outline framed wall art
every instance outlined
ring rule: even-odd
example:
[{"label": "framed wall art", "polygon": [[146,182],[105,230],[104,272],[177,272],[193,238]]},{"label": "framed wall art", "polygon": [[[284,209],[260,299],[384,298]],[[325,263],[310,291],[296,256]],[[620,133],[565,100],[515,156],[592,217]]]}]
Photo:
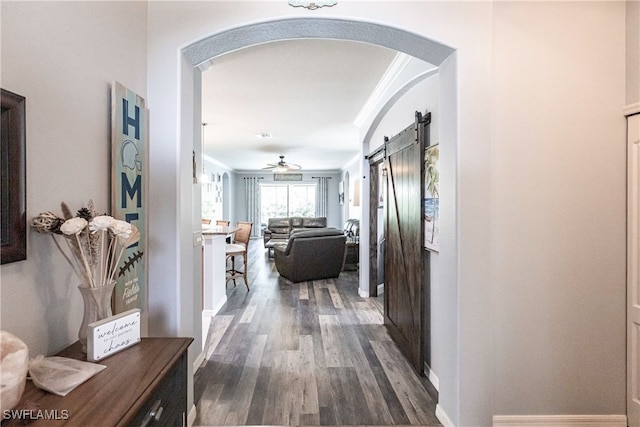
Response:
[{"label": "framed wall art", "polygon": [[428,146],[425,150],[425,157],[424,161],[425,171],[425,185],[424,208],[425,248],[431,251],[439,252],[439,168],[438,164],[439,160],[439,144]]},{"label": "framed wall art", "polygon": [[0,167],[1,175],[0,182],[1,192],[0,213],[1,231],[1,246],[0,257],[1,265],[26,259],[26,120],[25,97],[6,90],[1,89],[1,128],[0,132],[1,140],[1,163]]},{"label": "framed wall art", "polygon": [[274,181],[302,181],[303,177],[303,174],[289,173],[274,173],[273,178]]}]

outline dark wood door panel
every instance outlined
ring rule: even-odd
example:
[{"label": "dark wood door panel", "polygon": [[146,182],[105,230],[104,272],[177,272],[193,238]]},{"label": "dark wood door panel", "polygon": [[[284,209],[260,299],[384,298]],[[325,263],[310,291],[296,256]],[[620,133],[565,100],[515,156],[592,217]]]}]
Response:
[{"label": "dark wood door panel", "polygon": [[407,357],[416,371],[422,373],[424,352],[423,329],[423,291],[422,222],[423,208],[422,179],[424,140],[425,133],[419,128],[421,116],[417,115],[415,124],[409,127],[387,142],[387,199],[385,226],[385,323],[391,335]]}]

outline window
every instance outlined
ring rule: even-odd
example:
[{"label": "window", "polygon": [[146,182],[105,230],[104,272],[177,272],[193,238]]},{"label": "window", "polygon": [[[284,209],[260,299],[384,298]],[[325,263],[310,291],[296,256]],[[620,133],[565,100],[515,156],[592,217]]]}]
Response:
[{"label": "window", "polygon": [[303,217],[311,217],[315,216],[315,200],[316,184],[281,184],[277,185],[271,184],[264,184],[260,186],[261,194],[261,222],[266,224],[269,218],[298,216]]}]

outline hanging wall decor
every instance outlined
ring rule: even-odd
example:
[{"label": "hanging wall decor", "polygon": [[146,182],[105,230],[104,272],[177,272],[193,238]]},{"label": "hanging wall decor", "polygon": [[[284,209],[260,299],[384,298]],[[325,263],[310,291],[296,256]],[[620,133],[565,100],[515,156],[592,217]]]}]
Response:
[{"label": "hanging wall decor", "polygon": [[1,129],[0,133],[1,141],[1,162],[0,167],[1,177],[0,182],[1,192],[0,213],[1,233],[1,245],[0,258],[1,264],[25,260],[27,255],[26,248],[26,143],[25,98],[20,95],[1,89]]},{"label": "hanging wall decor", "polygon": [[113,313],[118,314],[134,308],[146,309],[147,291],[146,252],[146,193],[148,134],[148,112],[145,106],[145,100],[118,82],[114,82],[112,89],[112,212],[114,217],[136,225],[141,235],[139,242],[128,247],[119,268],[113,301]]},{"label": "hanging wall decor", "polygon": [[330,7],[337,4],[337,0],[318,0],[314,1],[302,0],[289,0],[289,5],[296,7],[303,7],[310,10],[315,10],[326,6]]}]

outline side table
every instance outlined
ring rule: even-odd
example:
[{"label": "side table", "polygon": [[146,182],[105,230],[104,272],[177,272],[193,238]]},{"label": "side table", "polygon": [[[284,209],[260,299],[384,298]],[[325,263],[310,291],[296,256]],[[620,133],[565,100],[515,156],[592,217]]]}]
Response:
[{"label": "side table", "polygon": [[[142,338],[141,342],[99,362],[107,367],[63,397],[36,388],[31,381],[27,382],[22,398],[13,410],[3,413],[2,426],[32,425],[37,426],[112,426],[145,425],[182,426],[186,419],[187,349],[193,338]],[[86,361],[86,354],[82,353],[80,343],[76,342],[62,351],[57,355]]]},{"label": "side table", "polygon": [[345,261],[343,271],[357,271],[359,266],[359,241],[351,239],[347,239],[346,244],[346,248]]}]

